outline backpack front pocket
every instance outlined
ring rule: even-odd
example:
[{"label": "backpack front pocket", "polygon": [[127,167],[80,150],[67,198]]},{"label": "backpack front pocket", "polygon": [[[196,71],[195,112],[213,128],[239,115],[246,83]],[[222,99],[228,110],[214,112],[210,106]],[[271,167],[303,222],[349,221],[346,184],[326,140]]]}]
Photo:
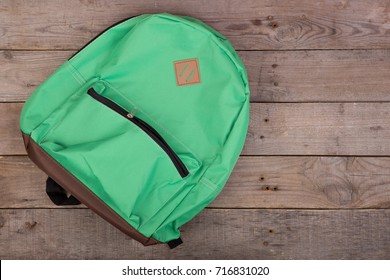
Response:
[{"label": "backpack front pocket", "polygon": [[92,87],[84,92],[78,93],[66,103],[58,114],[52,118],[53,122],[39,143],[41,147],[108,205],[133,226],[137,228],[149,221],[155,214],[167,208],[167,213],[181,198],[181,192],[186,186],[185,178],[190,172],[183,161],[155,129],[142,120],[131,114],[121,106],[96,92]]},{"label": "backpack front pocket", "polygon": [[184,164],[181,160],[172,149],[155,129],[145,122],[134,115],[127,111],[122,107],[111,100],[99,94],[91,87],[88,91],[89,95],[96,100],[116,112],[123,117],[127,119],[136,125],[155,141],[164,151],[169,157],[179,173],[183,178],[187,176],[189,172]]}]

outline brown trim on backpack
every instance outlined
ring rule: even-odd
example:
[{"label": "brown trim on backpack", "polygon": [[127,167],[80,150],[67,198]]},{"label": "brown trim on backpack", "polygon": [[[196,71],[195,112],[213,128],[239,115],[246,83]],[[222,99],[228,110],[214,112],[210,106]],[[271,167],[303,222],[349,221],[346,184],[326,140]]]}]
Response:
[{"label": "brown trim on backpack", "polygon": [[24,142],[29,158],[42,170],[46,173],[65,189],[80,201],[110,223],[129,236],[146,246],[162,243],[151,237],[149,239],[140,233],[129,224],[81,182],[55,160],[35,142],[30,137],[28,134],[22,133]]}]

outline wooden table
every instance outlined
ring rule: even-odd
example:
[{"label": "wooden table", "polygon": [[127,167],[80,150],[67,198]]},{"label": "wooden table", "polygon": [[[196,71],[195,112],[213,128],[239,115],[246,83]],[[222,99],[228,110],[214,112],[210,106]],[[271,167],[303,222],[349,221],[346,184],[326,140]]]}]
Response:
[{"label": "wooden table", "polygon": [[[390,2],[386,0],[314,0],[257,1],[253,0],[205,1],[147,0],[137,1],[115,0],[108,1],[46,0],[39,1],[0,0],[0,248],[0,259],[35,259],[144,259],[157,258],[232,259],[236,258],[275,259],[390,259]],[[47,198],[43,187],[46,176],[26,158],[18,123],[20,111],[24,101],[58,66],[104,28],[121,19],[137,14],[164,12],[198,17],[226,36],[238,51],[248,70],[251,92],[251,120],[245,148],[233,173],[221,195],[195,219],[183,227],[184,244],[171,251],[166,246],[144,247],[130,239],[84,207],[56,208]]]}]

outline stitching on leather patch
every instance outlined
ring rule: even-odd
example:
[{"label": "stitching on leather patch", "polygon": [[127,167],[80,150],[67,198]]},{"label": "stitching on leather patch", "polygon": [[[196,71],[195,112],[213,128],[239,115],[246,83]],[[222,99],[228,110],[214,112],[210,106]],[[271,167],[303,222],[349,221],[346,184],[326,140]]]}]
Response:
[{"label": "stitching on leather patch", "polygon": [[197,84],[201,82],[200,77],[200,73],[199,68],[198,59],[194,58],[190,59],[178,61],[174,62],[175,73],[176,77],[176,81],[178,86],[182,86],[194,84]]}]

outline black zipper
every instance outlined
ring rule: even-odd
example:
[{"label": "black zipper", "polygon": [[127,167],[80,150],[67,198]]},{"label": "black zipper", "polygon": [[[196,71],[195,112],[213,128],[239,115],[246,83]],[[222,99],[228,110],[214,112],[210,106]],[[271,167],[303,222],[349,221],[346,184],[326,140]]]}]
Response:
[{"label": "black zipper", "polygon": [[157,143],[165,152],[169,157],[175,166],[182,178],[186,177],[189,173],[189,172],[185,165],[177,155],[156,130],[148,124],[141,119],[135,116],[116,103],[109,99],[103,96],[98,93],[91,87],[87,92],[91,97],[113,110],[136,125],[141,129]]}]

